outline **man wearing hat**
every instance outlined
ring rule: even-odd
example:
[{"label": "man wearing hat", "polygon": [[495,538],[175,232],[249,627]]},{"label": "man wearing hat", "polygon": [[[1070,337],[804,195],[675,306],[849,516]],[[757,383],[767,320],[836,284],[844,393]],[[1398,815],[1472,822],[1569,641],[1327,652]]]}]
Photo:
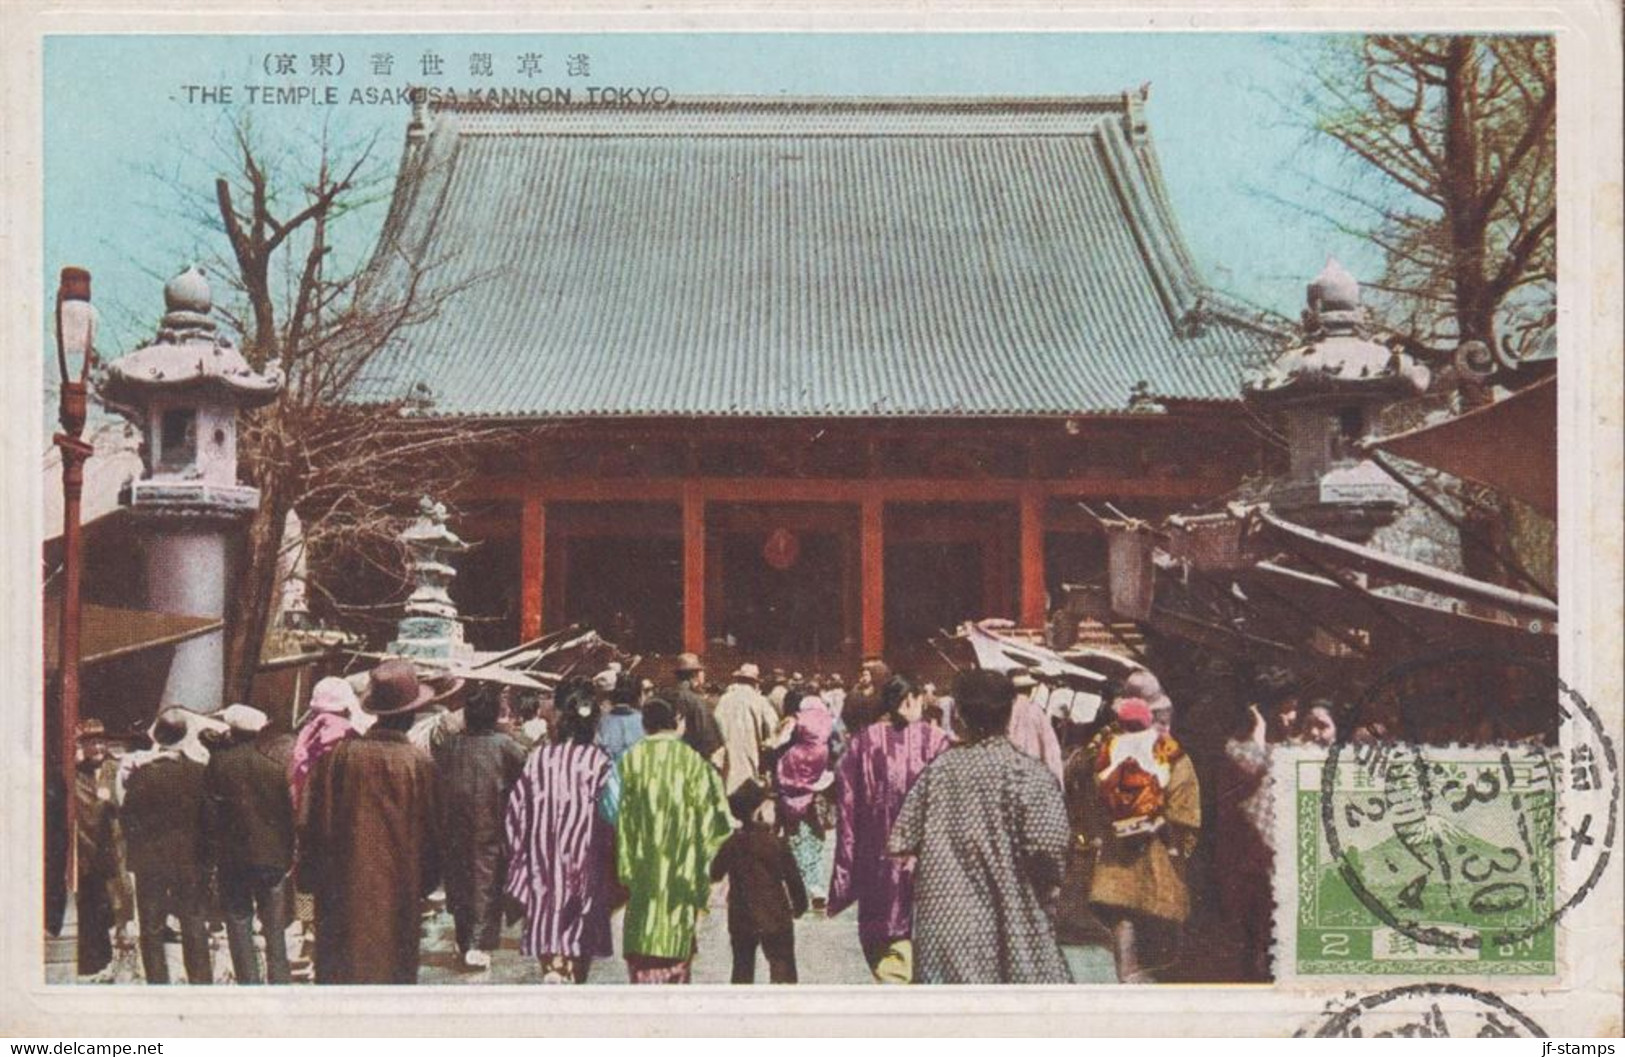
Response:
[{"label": "man wearing hat", "polygon": [[365,735],[342,740],[316,763],[306,788],[298,867],[301,885],[316,895],[315,977],[318,983],[416,984],[420,955],[420,900],[434,890],[440,877],[439,804],[434,767],[428,756],[407,739],[417,713],[437,697],[435,689],[420,682],[410,661],[389,659],[373,670],[360,707],[377,720]]},{"label": "man wearing hat", "polygon": [[789,689],[789,675],[781,668],[774,668],[770,674],[766,696],[770,704],[773,708],[776,716],[782,715],[784,699]]},{"label": "man wearing hat", "polygon": [[189,757],[181,747],[189,732],[188,718],[184,710],[173,706],[162,711],[151,728],[155,749],[144,763],[125,774],[120,809],[129,867],[134,876],[142,962],[147,984],[167,984],[169,979],[164,940],[166,918],[172,914],[180,921],[187,982],[202,986],[213,982],[212,962],[205,914],[206,872],[203,825],[205,765]]},{"label": "man wearing hat", "polygon": [[[288,873],[292,865],[295,833],[293,803],[287,776],[292,757],[292,735],[270,730],[266,713],[243,704],[233,704],[219,714],[230,729],[230,741],[213,751],[205,773],[206,817],[235,977],[240,984],[292,982],[286,941]],[[261,974],[252,925],[257,910],[265,940],[265,975]]]},{"label": "man wearing hat", "polygon": [[725,790],[730,796],[742,785],[760,772],[762,748],[773,737],[777,723],[777,717],[771,705],[759,690],[760,670],[755,663],[743,663],[733,675],[729,687],[718,701],[715,718],[724,747],[723,773]]},{"label": "man wearing hat", "polygon": [[117,814],[111,791],[117,766],[109,751],[108,736],[102,721],[93,718],[83,721],[79,726],[76,776],[77,818],[77,973],[96,982],[113,981],[113,949],[111,933],[115,927],[132,920],[133,898],[126,885]]},{"label": "man wearing hat", "polygon": [[696,654],[684,652],[678,656],[675,671],[677,682],[665,697],[676,707],[685,724],[684,741],[704,759],[716,763],[715,757],[722,746],[722,740],[709,703],[701,691],[704,681],[703,663]]}]

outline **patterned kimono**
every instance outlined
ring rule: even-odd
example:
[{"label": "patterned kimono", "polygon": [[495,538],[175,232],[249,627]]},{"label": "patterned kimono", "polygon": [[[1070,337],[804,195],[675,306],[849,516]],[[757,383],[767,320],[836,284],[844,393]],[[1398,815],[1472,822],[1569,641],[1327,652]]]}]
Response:
[{"label": "patterned kimono", "polygon": [[797,712],[789,745],[779,758],[776,768],[780,818],[806,888],[815,900],[825,897],[822,863],[824,835],[816,813],[816,788],[829,770],[831,758],[830,745],[835,719],[819,698],[809,695],[803,699]]},{"label": "patterned kimono", "polygon": [[1074,822],[1095,849],[1088,901],[1099,907],[1181,923],[1189,916],[1189,893],[1180,862],[1189,862],[1201,824],[1200,795],[1196,774],[1186,753],[1173,737],[1148,730],[1130,733],[1107,732],[1075,760],[1068,785]]},{"label": "patterned kimono", "polygon": [[609,757],[597,747],[569,743],[542,747],[531,754],[508,800],[506,822],[509,856],[507,891],[525,910],[525,926],[521,936],[521,952],[527,956],[587,958],[612,954],[605,864],[613,832],[598,815],[595,806],[613,768]]},{"label": "patterned kimono", "polygon": [[1070,983],[1071,977],[1043,903],[1061,880],[1070,833],[1060,786],[1042,764],[1017,750],[1002,736],[944,751],[923,772],[906,797],[888,841],[889,853],[917,855],[913,933],[915,980],[920,983]]},{"label": "patterned kimono", "polygon": [[710,891],[709,868],[712,858],[732,829],[720,773],[669,730],[651,735],[631,748],[617,761],[600,806],[605,819],[616,826],[617,870],[630,893],[624,924],[623,952],[630,962],[638,956],[684,962],[693,956],[698,912],[707,905]]},{"label": "patterned kimono", "polygon": [[871,725],[854,738],[839,764],[836,781],[837,819],[835,855],[827,910],[832,917],[856,902],[859,908],[859,937],[865,949],[911,936],[914,868],[911,860],[886,854],[886,841],[910,788],[932,760],[948,747],[947,735],[933,725],[919,721],[899,728],[885,719]]}]

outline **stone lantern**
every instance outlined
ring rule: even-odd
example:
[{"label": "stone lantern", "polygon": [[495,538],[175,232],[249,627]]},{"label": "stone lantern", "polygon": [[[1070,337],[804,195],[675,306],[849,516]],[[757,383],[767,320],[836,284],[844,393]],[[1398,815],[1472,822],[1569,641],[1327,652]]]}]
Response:
[{"label": "stone lantern", "polygon": [[418,517],[398,538],[408,553],[409,571],[413,586],[398,627],[396,639],[389,644],[388,652],[402,656],[467,661],[473,654],[473,647],[465,641],[457,607],[449,593],[450,585],[458,573],[449,561],[469,549],[469,545],[448,527],[446,507],[425,496],[420,500]]},{"label": "stone lantern", "polygon": [[1370,339],[1365,330],[1359,283],[1333,258],[1323,271],[1308,287],[1304,320],[1307,344],[1290,348],[1244,387],[1244,398],[1262,412],[1280,414],[1286,425],[1290,464],[1286,476],[1268,482],[1258,497],[1289,520],[1363,543],[1379,528],[1392,522],[1407,502],[1407,491],[1361,453],[1360,443],[1375,433],[1382,409],[1427,390],[1430,372],[1409,356]]},{"label": "stone lantern", "polygon": [[[237,417],[240,410],[265,405],[276,397],[282,382],[280,372],[257,373],[213,322],[211,288],[195,266],[170,280],[164,287],[166,312],[153,342],[110,363],[100,383],[101,396],[141,431],[143,472],[120,496],[137,522],[145,559],[147,609],[217,619],[226,613],[233,535],[258,507],[259,491],[237,482]],[[177,645],[162,700],[206,713],[222,706],[224,634],[217,631]]]}]

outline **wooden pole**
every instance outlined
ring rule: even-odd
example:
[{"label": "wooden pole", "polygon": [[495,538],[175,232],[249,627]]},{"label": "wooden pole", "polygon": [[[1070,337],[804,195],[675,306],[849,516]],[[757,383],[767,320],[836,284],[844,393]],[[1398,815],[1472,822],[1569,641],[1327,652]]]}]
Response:
[{"label": "wooden pole", "polygon": [[85,423],[86,387],[83,382],[64,381],[61,388],[61,420],[65,431],[56,435],[55,442],[62,452],[63,512],[63,595],[60,613],[60,669],[61,771],[66,787],[65,821],[68,844],[66,885],[69,892],[76,891],[77,807],[76,778],[80,696],[81,584],[82,547],[81,534],[81,502],[84,466],[94,449],[80,438]]},{"label": "wooden pole", "polygon": [[864,655],[878,655],[883,653],[885,642],[884,627],[884,504],[879,495],[867,494],[861,500],[860,535],[861,622],[861,647]]},{"label": "wooden pole", "polygon": [[1045,575],[1044,494],[1036,488],[1027,488],[1022,492],[1019,502],[1020,580],[1019,625],[1029,628],[1045,627],[1047,617]]},{"label": "wooden pole", "polygon": [[683,642],[685,651],[703,655],[706,637],[705,609],[706,563],[705,524],[705,495],[696,483],[685,482],[682,495],[684,608],[683,613]]},{"label": "wooden pole", "polygon": [[542,634],[543,614],[545,551],[545,527],[546,507],[540,495],[532,493],[525,496],[522,503],[520,539],[521,571],[521,598],[519,640],[524,641],[534,639]]}]

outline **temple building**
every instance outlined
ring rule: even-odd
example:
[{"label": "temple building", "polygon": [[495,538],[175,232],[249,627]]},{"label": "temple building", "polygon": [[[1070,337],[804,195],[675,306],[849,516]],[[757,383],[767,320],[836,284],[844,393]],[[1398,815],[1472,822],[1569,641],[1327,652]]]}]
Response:
[{"label": "temple building", "polygon": [[1107,544],[1082,504],[1153,519],[1220,500],[1261,467],[1264,447],[1241,400],[1243,378],[1282,348],[1282,329],[1206,288],[1181,237],[1143,116],[1143,93],[1016,100],[719,98],[643,108],[420,106],[414,113],[391,206],[373,263],[373,282],[394,282],[415,262],[448,293],[431,317],[413,322],[372,368],[375,393],[423,398],[427,415],[537,425],[532,444],[486,459],[458,501],[457,532],[480,545],[460,559],[454,594],[478,645],[510,643],[573,622],[589,623],[644,653],[698,652],[833,667],[873,652],[902,658],[960,620],[997,616],[1040,627],[1066,584],[1101,576]]}]

